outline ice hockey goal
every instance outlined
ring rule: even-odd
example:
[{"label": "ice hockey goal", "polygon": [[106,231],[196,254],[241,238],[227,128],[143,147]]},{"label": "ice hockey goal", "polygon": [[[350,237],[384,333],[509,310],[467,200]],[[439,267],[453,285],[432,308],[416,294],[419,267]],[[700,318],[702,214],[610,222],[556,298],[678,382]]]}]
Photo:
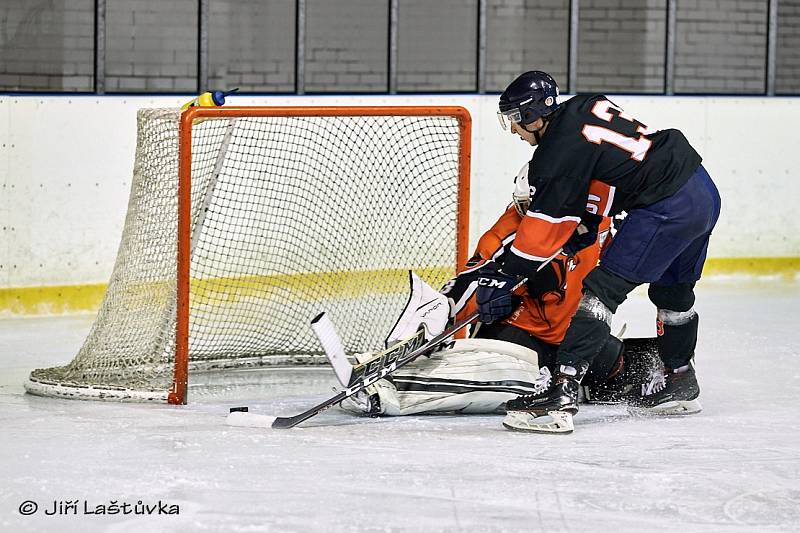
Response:
[{"label": "ice hockey goal", "polygon": [[63,397],[186,403],[189,370],[322,361],[321,351],[308,325],[319,311],[328,311],[351,353],[379,348],[407,298],[407,270],[413,269],[434,286],[445,281],[467,257],[471,116],[461,107],[258,107],[210,108],[194,107],[182,113],[173,109],[148,109],[139,111],[136,159],[127,216],[114,270],[94,325],[75,359],[64,367],[33,370],[25,386],[30,393]]}]

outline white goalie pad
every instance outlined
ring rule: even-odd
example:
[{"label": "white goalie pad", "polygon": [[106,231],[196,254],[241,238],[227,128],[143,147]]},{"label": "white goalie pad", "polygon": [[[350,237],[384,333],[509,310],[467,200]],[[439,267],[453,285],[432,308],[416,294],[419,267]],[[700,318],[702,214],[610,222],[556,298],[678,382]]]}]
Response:
[{"label": "white goalie pad", "polygon": [[386,348],[414,335],[422,326],[425,331],[425,340],[429,340],[443,331],[447,324],[450,312],[448,298],[434,289],[413,272],[409,270],[410,282],[410,293],[408,301],[403,311],[385,341]]},{"label": "white goalie pad", "polygon": [[[453,413],[474,414],[503,413],[505,402],[520,395],[540,392],[549,382],[549,373],[546,369],[540,374],[536,352],[525,347],[504,341],[487,339],[466,339],[453,341],[451,348],[435,353],[431,358],[421,358],[394,373],[391,379],[379,380],[366,393],[372,398],[363,404],[361,412],[371,409],[371,414],[394,416],[429,413]],[[351,403],[349,410],[357,411]]]}]

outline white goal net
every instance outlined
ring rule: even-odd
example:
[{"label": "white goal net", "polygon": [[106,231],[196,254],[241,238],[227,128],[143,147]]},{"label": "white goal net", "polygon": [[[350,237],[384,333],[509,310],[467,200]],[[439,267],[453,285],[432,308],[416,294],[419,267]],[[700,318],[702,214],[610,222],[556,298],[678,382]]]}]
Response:
[{"label": "white goal net", "polygon": [[350,353],[379,348],[407,299],[409,268],[434,285],[444,283],[466,259],[470,116],[461,108],[255,108],[194,108],[188,116],[175,109],[148,109],[139,111],[136,159],[126,221],[116,262],[100,312],[78,356],[66,366],[32,371],[26,387],[31,393],[65,397],[186,403],[186,370],[317,362],[325,359],[308,323],[321,310],[330,314]]}]

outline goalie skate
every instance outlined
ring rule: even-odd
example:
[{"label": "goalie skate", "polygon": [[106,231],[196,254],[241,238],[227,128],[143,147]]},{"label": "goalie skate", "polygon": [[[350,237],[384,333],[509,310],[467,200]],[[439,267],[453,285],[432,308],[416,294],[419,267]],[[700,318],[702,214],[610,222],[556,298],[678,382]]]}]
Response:
[{"label": "goalie skate", "polygon": [[[353,395],[346,398],[339,404],[341,408],[353,414],[362,415],[373,417],[381,415],[384,409],[381,402],[380,388],[390,387],[395,388],[390,383],[385,380],[379,380]],[[354,354],[355,361],[360,365],[374,358],[375,354],[369,352]],[[333,358],[330,363],[334,364]]]},{"label": "goalie skate", "polygon": [[382,412],[380,397],[374,386],[371,385],[365,389],[345,399],[340,403],[340,407],[344,410],[356,415],[375,416],[379,416]]}]

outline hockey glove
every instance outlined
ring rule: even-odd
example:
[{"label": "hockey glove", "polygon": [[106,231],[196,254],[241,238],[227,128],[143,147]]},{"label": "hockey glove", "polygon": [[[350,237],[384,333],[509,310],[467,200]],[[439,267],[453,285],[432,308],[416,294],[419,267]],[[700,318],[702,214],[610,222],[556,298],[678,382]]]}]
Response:
[{"label": "hockey glove", "polygon": [[599,225],[603,217],[585,211],[581,219],[581,222],[563,248],[564,253],[569,256],[573,256],[582,250],[592,245],[597,241]]},{"label": "hockey glove", "polygon": [[516,277],[503,273],[496,263],[488,263],[481,271],[481,275],[478,279],[478,287],[476,291],[476,300],[481,322],[489,324],[502,319],[511,314],[521,301],[520,297],[511,292],[518,280]]}]

